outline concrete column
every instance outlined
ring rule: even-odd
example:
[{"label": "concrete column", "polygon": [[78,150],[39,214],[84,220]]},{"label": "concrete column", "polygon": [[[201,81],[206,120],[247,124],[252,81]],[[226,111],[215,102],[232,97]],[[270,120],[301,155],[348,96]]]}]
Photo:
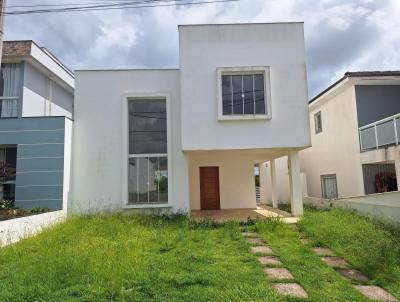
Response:
[{"label": "concrete column", "polygon": [[293,216],[303,216],[303,206],[302,187],[300,171],[300,160],[298,151],[290,151],[288,158],[289,174],[290,189],[291,205],[291,211]]},{"label": "concrete column", "polygon": [[276,176],[275,161],[273,158],[270,162],[271,180],[271,196],[273,208],[278,208],[278,202],[276,188]]}]

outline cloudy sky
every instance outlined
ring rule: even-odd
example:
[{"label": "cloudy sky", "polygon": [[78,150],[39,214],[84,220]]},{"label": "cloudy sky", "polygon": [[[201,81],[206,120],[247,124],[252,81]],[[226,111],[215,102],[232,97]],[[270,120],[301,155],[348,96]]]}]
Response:
[{"label": "cloudy sky", "polygon": [[[345,71],[370,70],[400,70],[400,0],[241,0],[236,2],[174,7],[162,7],[147,9],[128,9],[122,10],[7,16],[5,24],[5,38],[9,40],[30,39],[47,48],[72,69],[113,68],[165,68],[178,66],[178,40],[177,25],[192,23],[270,22],[291,21],[304,21],[308,70],[309,94],[311,98],[329,84],[342,76]],[[107,0],[7,0],[7,6],[52,3],[83,3],[103,2]]]}]

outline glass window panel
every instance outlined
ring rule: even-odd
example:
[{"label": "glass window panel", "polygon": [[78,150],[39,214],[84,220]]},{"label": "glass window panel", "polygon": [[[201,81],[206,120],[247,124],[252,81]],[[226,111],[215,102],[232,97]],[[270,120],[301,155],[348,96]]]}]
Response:
[{"label": "glass window panel", "polygon": [[253,85],[253,75],[244,75],[243,78],[243,85],[244,105],[244,114],[254,114],[255,106],[254,100]]},{"label": "glass window panel", "polygon": [[396,124],[397,134],[398,140],[397,144],[398,143],[400,142],[400,118],[397,118],[396,120]]},{"label": "glass window panel", "polygon": [[167,133],[166,110],[166,104],[165,100],[137,100],[129,101],[129,154],[142,154],[163,153],[167,153]]},{"label": "glass window panel", "polygon": [[159,158],[157,157],[150,157],[148,163],[149,161],[149,178],[148,182],[149,186],[149,202],[158,202],[158,180],[157,176],[159,168]]},{"label": "glass window panel", "polygon": [[19,95],[21,69],[21,64],[17,63],[7,63],[1,64],[0,83],[0,96],[13,97],[18,97]]},{"label": "glass window panel", "polygon": [[258,75],[254,75],[254,88],[255,100],[256,114],[265,114],[266,112],[266,108],[264,90],[264,75],[262,74],[256,74]]},{"label": "glass window panel", "polygon": [[231,76],[229,75],[223,75],[222,78],[222,90],[223,114],[226,115],[231,115],[232,113],[232,93],[231,80]]},{"label": "glass window panel", "polygon": [[129,160],[128,175],[128,203],[137,203],[138,201],[138,188],[137,167],[138,159],[140,158],[130,158]]},{"label": "glass window panel", "polygon": [[145,158],[137,158],[137,163],[138,161],[137,168],[137,182],[138,202],[141,203],[147,203],[148,201],[148,186],[149,162],[148,158],[143,157]]},{"label": "glass window panel", "polygon": [[394,123],[393,119],[388,121],[377,125],[377,131],[378,145],[381,146],[387,145],[394,144],[396,143],[395,134]]},{"label": "glass window panel", "polygon": [[363,150],[367,150],[372,148],[376,148],[375,131],[374,127],[369,127],[371,128],[367,128],[360,131],[360,135],[362,144],[361,149]]},{"label": "glass window panel", "polygon": [[146,157],[130,158],[129,160],[128,193],[129,191],[128,202],[129,204],[135,203],[168,202],[168,175],[167,156],[162,157]]},{"label": "glass window panel", "polygon": [[168,202],[168,170],[167,157],[160,157],[159,160],[158,183],[159,181],[159,201],[162,202]]},{"label": "glass window panel", "polygon": [[240,75],[232,75],[233,96],[233,114],[243,114],[243,106],[242,87],[242,76]]}]

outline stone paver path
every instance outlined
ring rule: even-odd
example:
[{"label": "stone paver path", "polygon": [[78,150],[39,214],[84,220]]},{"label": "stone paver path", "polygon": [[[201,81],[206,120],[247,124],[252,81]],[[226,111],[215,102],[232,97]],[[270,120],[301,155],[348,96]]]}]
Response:
[{"label": "stone paver path", "polygon": [[265,268],[264,271],[267,275],[267,277],[271,280],[285,280],[294,279],[293,275],[290,272],[290,271],[285,268]]},{"label": "stone paver path", "polygon": [[306,292],[299,284],[295,283],[278,283],[271,286],[278,292],[283,295],[284,295],[301,298],[308,298],[308,294]]},{"label": "stone paver path", "polygon": [[318,255],[325,256],[334,256],[333,250],[332,252],[330,249],[322,247],[315,247],[311,249]]},{"label": "stone paver path", "polygon": [[398,302],[398,300],[393,296],[389,293],[383,289],[377,286],[369,285],[354,285],[353,287],[359,291],[367,297],[372,300],[379,301]]},{"label": "stone paver path", "polygon": [[350,266],[345,260],[339,257],[333,257],[329,256],[331,257],[322,257],[321,260],[327,264],[329,266],[335,268],[349,268]]},{"label": "stone paver path", "polygon": [[348,279],[360,282],[368,282],[369,280],[366,276],[359,271],[354,269],[345,269],[340,268],[336,269],[336,271],[343,276]]},{"label": "stone paver path", "polygon": [[272,249],[270,247],[266,246],[253,246],[255,247],[251,247],[251,252],[255,254],[261,253],[259,254],[273,254]]},{"label": "stone paver path", "polygon": [[246,238],[246,241],[251,244],[258,245],[263,245],[265,243],[264,240],[260,239],[262,238],[258,238],[252,237],[254,238],[249,237],[251,238]]},{"label": "stone paver path", "polygon": [[[250,247],[250,252],[254,254],[263,254],[267,256],[261,256],[257,258],[260,264],[265,265],[272,266],[274,267],[265,267],[264,271],[266,274],[268,279],[272,281],[293,280],[294,278],[290,271],[288,269],[278,266],[282,266],[282,262],[280,261],[279,257],[271,255],[273,254],[272,249],[266,245],[265,241],[255,232],[250,232],[243,228],[241,230],[243,235],[248,243],[252,245],[257,245]],[[277,283],[272,286],[277,292],[283,295],[294,297],[303,298],[307,298],[308,296],[307,292],[300,285],[296,283]]]},{"label": "stone paver path", "polygon": [[[363,285],[352,285],[355,289],[368,298],[375,301],[400,302],[400,301],[393,296],[388,292],[382,288],[377,286],[372,285],[364,285],[369,281],[368,277],[367,277],[359,271],[350,267],[352,266],[342,258],[335,256],[333,252],[329,249],[322,247],[315,247],[311,249],[318,255],[321,256],[321,260],[329,266],[333,268],[340,274],[347,279],[351,281],[360,283],[365,284]],[[309,244],[302,241],[307,240],[303,233],[301,241],[305,244]]]},{"label": "stone paver path", "polygon": [[265,256],[263,257],[258,257],[257,259],[261,264],[266,265],[281,266],[282,264],[278,257],[274,256]]}]

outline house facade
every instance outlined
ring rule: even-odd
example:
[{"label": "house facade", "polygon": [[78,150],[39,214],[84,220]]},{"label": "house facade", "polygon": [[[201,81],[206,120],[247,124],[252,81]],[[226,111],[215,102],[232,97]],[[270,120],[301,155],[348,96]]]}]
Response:
[{"label": "house facade", "polygon": [[72,129],[73,107],[74,75],[57,59],[50,52],[31,41],[4,41],[3,48],[0,81],[0,198],[13,201],[15,206],[26,209],[37,207],[47,207],[52,210],[61,210],[68,200]]},{"label": "house facade", "polygon": [[[383,71],[381,72],[348,72],[339,80],[311,100],[309,106],[310,111],[309,115],[312,147],[300,152],[301,170],[306,175],[307,191],[308,196],[328,199],[343,198],[384,192],[397,191],[400,183],[400,158],[399,154],[400,126],[400,71]],[[281,163],[278,174],[282,175],[287,173]],[[283,190],[279,193],[282,196],[288,193]]]},{"label": "house facade", "polygon": [[[301,153],[302,167],[307,177],[309,195],[327,198],[347,197],[398,190],[396,176],[400,177],[396,170],[400,171],[397,130],[400,125],[398,118],[400,111],[400,72],[349,72],[335,85],[315,98],[310,103],[310,112],[311,136],[313,147]],[[318,157],[317,153],[324,155]]]},{"label": "house facade", "polygon": [[310,145],[303,23],[276,23],[265,24],[188,25],[179,26],[179,69],[127,70],[82,70],[76,72],[72,176],[72,195],[68,209],[74,212],[92,212],[108,210],[157,209],[161,211],[186,212],[201,210],[256,208],[256,197],[254,175],[254,166],[268,160],[287,155],[290,163],[290,179],[292,211],[295,215],[302,215],[302,202],[299,151]]}]

